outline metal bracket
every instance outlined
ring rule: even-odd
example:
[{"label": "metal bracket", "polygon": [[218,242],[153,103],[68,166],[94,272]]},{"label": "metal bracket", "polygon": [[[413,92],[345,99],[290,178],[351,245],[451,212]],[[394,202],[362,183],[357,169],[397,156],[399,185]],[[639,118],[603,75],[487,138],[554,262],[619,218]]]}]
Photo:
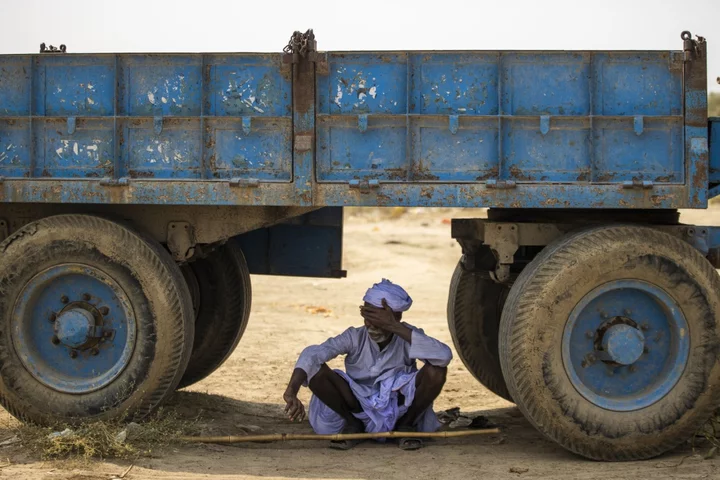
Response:
[{"label": "metal bracket", "polygon": [[697,35],[695,40],[693,40],[691,32],[687,31],[683,31],[681,34],[681,38],[683,41],[683,45],[684,61],[689,62],[693,60],[701,57],[702,51],[698,45],[705,42],[705,38]]},{"label": "metal bracket", "polygon": [[244,178],[234,177],[229,180],[229,186],[232,187],[251,188],[255,188],[259,187],[259,180],[252,178]]},{"label": "metal bracket", "polygon": [[710,250],[710,240],[707,228],[701,227],[690,226],[685,229],[685,234],[687,237],[686,241],[705,256],[707,256]]},{"label": "metal bracket", "polygon": [[653,181],[645,180],[639,181],[641,180],[634,180],[630,181],[625,181],[621,184],[623,189],[653,189],[654,185]]},{"label": "metal bracket", "polygon": [[490,179],[486,181],[486,188],[491,189],[512,189],[517,187],[516,182],[511,180],[502,180]]},{"label": "metal bracket", "polygon": [[448,122],[449,120],[449,130],[453,136],[454,135],[458,133],[457,132],[459,128],[459,116],[457,115],[449,115]]},{"label": "metal bracket", "polygon": [[248,136],[251,132],[252,126],[252,117],[245,116],[243,117],[242,118],[242,127],[243,133]]},{"label": "metal bracket", "polygon": [[316,74],[323,75],[327,75],[329,72],[327,53],[321,52],[317,52],[317,44],[312,28],[304,33],[298,31],[294,32],[287,46],[283,49],[282,64],[282,70],[286,72],[292,65],[305,61],[315,64],[315,68]]},{"label": "metal bracket", "polygon": [[301,152],[308,151],[312,149],[314,139],[313,135],[296,135],[294,141],[294,147],[295,151]]},{"label": "metal bracket", "polygon": [[153,119],[153,127],[154,133],[159,136],[162,132],[163,128],[163,116],[161,115],[155,115]]},{"label": "metal bracket", "polygon": [[192,225],[187,222],[169,222],[167,232],[167,246],[176,262],[183,262],[194,256],[196,242]]},{"label": "metal bracket", "polygon": [[547,134],[550,130],[550,116],[548,115],[541,115],[540,118],[540,131],[543,136],[547,135]]},{"label": "metal bracket", "polygon": [[635,115],[633,121],[635,134],[638,136],[642,135],[642,134],[644,130],[644,117],[641,115]]},{"label": "metal bracket", "polygon": [[378,179],[366,180],[361,180],[353,179],[348,182],[349,188],[354,189],[358,189],[362,191],[368,191],[371,189],[377,189],[380,185]]},{"label": "metal bracket", "polygon": [[499,283],[507,283],[510,279],[510,266],[514,261],[514,255],[519,248],[518,226],[512,223],[490,224],[485,229],[483,243],[489,246],[496,257],[497,261],[495,272],[490,272],[493,280]]},{"label": "metal bracket", "polygon": [[40,48],[40,53],[66,53],[67,49],[65,44],[60,44],[59,48],[52,45],[46,46],[46,44],[45,43],[41,43]]},{"label": "metal bracket", "polygon": [[367,131],[368,125],[368,115],[366,114],[362,114],[358,115],[358,130],[363,133]]},{"label": "metal bracket", "polygon": [[129,179],[126,177],[117,178],[117,179],[109,177],[103,177],[98,183],[102,186],[129,186]]}]

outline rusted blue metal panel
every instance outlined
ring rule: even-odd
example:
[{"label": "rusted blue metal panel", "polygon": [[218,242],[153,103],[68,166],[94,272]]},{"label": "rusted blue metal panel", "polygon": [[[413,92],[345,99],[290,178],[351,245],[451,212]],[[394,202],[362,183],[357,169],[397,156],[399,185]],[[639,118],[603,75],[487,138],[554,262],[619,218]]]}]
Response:
[{"label": "rusted blue metal panel", "polygon": [[311,60],[267,54],[0,55],[0,202],[118,203],[122,204],[343,206],[347,205],[460,206],[520,208],[700,208],[707,204],[708,174],[718,176],[709,158],[707,121],[703,116],[706,90],[705,43],[689,56],[683,52],[335,52]]},{"label": "rusted blue metal panel", "polygon": [[249,179],[261,182],[290,182],[292,178],[292,106],[290,73],[282,67],[280,55],[246,54],[228,55],[98,55],[75,55],[0,56],[0,175],[4,177],[149,179]]},{"label": "rusted blue metal panel", "polygon": [[710,156],[709,175],[709,182],[715,184],[720,184],[720,118],[711,118],[708,123],[709,133],[709,152]]},{"label": "rusted blue metal panel", "polygon": [[377,179],[381,182],[474,182],[492,179],[519,182],[616,182],[649,180],[658,183],[680,183],[684,182],[682,58],[669,52],[600,53],[596,52],[440,52],[410,53],[330,53],[327,74],[318,77],[318,180],[330,182]]}]

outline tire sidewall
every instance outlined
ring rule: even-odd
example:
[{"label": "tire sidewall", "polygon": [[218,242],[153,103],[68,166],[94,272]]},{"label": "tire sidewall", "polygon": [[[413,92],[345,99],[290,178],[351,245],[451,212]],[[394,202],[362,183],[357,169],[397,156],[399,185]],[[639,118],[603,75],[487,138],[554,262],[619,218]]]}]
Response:
[{"label": "tire sidewall", "polygon": [[512,401],[505,385],[500,366],[498,344],[499,319],[506,294],[506,286],[494,282],[479,275],[464,269],[461,261],[456,267],[451,280],[447,312],[448,324],[453,343],[464,366],[474,377],[489,390],[508,401]]},{"label": "tire sidewall", "polygon": [[[717,404],[720,373],[717,363],[718,333],[715,318],[720,312],[717,274],[708,277],[706,260],[690,246],[671,236],[648,228],[617,227],[591,230],[569,237],[549,247],[523,273],[514,287],[518,290],[503,314],[501,334],[513,336],[512,346],[501,346],[505,378],[514,377],[508,384],[512,396],[521,403],[526,414],[541,431],[570,449],[591,457],[622,457],[628,452],[637,452],[641,457],[652,456],[685,439],[700,427]],[[657,402],[643,409],[626,412],[610,411],[596,406],[578,393],[565,371],[562,355],[563,332],[571,312],[582,298],[595,288],[607,282],[622,279],[644,280],[661,288],[678,303],[688,323],[690,352],[685,370],[672,390]],[[522,352],[516,347],[522,342]]]},{"label": "tire sidewall", "polygon": [[[151,248],[130,230],[112,222],[95,217],[79,216],[50,217],[28,225],[6,240],[0,246],[0,292],[0,401],[14,416],[37,423],[74,422],[80,420],[114,418],[121,416],[132,418],[144,416],[165,396],[169,376],[178,363],[171,353],[177,349],[172,329],[177,330],[178,319],[176,300],[177,292],[167,291],[157,273],[170,274]],[[31,278],[45,269],[63,263],[81,263],[100,269],[118,283],[130,300],[135,314],[136,334],[134,350],[126,367],[111,383],[98,390],[82,394],[72,394],[56,391],[39,382],[23,366],[13,344],[10,331],[15,300]]]}]

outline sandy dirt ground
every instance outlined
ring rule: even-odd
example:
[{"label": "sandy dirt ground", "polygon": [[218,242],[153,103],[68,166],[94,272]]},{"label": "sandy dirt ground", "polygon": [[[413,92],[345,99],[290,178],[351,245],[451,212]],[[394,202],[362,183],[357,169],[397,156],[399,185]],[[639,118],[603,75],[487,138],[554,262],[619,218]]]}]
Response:
[{"label": "sandy dirt ground", "polygon": [[[450,238],[449,218],[453,216],[477,216],[479,212],[410,210],[399,218],[390,218],[387,212],[348,213],[345,232],[344,267],[349,271],[347,280],[299,278],[253,277],[253,311],[248,329],[237,350],[223,367],[200,383],[176,394],[169,403],[190,419],[200,414],[205,421],[204,434],[242,434],[241,426],[256,425],[262,433],[311,431],[309,423],[291,424],[282,413],[282,394],[298,354],[308,344],[318,343],[352,325],[359,325],[358,306],[366,288],[384,276],[406,287],[416,302],[404,319],[451,345],[445,313],[449,280],[461,253],[458,245]],[[513,405],[493,395],[476,382],[456,356],[450,367],[446,387],[436,403],[436,411],[458,406],[469,414],[483,414],[502,426],[502,434],[458,439],[436,440],[417,452],[401,452],[396,445],[367,442],[348,453],[329,450],[324,442],[296,442],[231,446],[203,445],[169,448],[152,457],[137,459],[125,479],[245,479],[256,478],[309,479],[524,478],[582,479],[687,479],[720,478],[720,460],[706,460],[687,445],[659,458],[642,462],[620,463],[594,463],[570,454],[535,431]],[[0,448],[0,478],[92,480],[109,479],[122,473],[131,464],[126,461],[93,462],[82,464],[34,459],[20,447]],[[720,212],[695,214],[683,220],[720,224]],[[303,388],[301,399],[307,401],[310,393]]]}]

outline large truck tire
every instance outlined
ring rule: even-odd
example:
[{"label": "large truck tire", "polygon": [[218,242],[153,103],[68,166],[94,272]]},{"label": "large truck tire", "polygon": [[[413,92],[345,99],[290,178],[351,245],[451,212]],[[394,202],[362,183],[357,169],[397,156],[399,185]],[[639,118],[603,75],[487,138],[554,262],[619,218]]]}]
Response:
[{"label": "large truck tire", "polygon": [[633,460],[650,458],[669,450],[693,435],[708,420],[720,403],[720,334],[720,278],[709,262],[692,246],[680,239],[650,228],[631,226],[610,226],[590,229],[566,236],[545,248],[520,274],[508,297],[501,320],[499,351],[503,373],[511,396],[529,421],[541,432],[564,447],[583,456],[599,460]]},{"label": "large truck tire", "polygon": [[0,243],[0,404],[20,420],[47,425],[109,419],[140,419],[148,414],[173,392],[183,373],[190,355],[194,329],[190,296],[180,270],[160,244],[124,225],[91,215],[60,215],[29,223]]},{"label": "large truck tire", "polygon": [[509,287],[492,281],[488,276],[480,273],[467,271],[459,261],[451,279],[447,310],[448,325],[454,345],[465,367],[482,385],[495,394],[512,402],[502,374],[498,350],[498,336],[500,319]]},{"label": "large truck tire", "polygon": [[246,260],[240,248],[235,241],[231,240],[206,256],[183,267],[183,271],[191,291],[195,292],[193,300],[196,309],[195,332],[195,341],[188,366],[178,388],[189,386],[205,378],[222,365],[232,353],[240,341],[248,322],[251,306],[251,280]]}]

